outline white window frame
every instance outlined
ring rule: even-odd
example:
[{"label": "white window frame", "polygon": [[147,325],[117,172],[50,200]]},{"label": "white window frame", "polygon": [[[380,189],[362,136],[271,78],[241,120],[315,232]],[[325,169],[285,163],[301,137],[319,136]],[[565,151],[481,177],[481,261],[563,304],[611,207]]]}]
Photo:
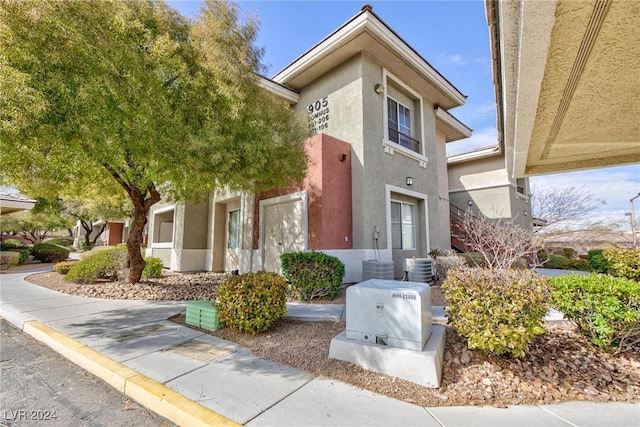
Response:
[{"label": "white window frame", "polygon": [[[427,254],[431,250],[429,230],[430,225],[428,212],[429,212],[428,198],[427,194],[417,192],[400,187],[388,184],[385,184],[386,227],[387,243],[387,250],[392,250],[391,211],[391,201],[394,200],[391,195],[394,193],[409,197],[415,199],[417,203],[422,200],[424,209],[423,215],[424,227],[424,234],[417,235],[418,228],[416,227],[416,246],[418,246],[419,239],[424,238],[426,243],[426,250]],[[417,226],[418,222],[417,216],[414,216]]]},{"label": "white window frame", "polygon": [[[396,152],[419,162],[421,167],[426,167],[428,159],[424,154],[426,150],[424,119],[424,104],[422,96],[412,89],[406,84],[383,67],[382,72],[382,77],[384,92],[383,112],[384,134],[382,144],[385,152],[392,155]],[[388,94],[387,89],[389,80],[392,80],[394,85],[399,87],[416,99],[418,106],[418,110],[413,118],[414,121],[419,120],[420,126],[420,130],[416,135],[411,137],[420,141],[420,154],[414,151],[404,147],[399,144],[394,142],[389,139],[388,119],[388,103],[387,98],[390,98],[397,103],[402,105],[412,111],[412,109],[399,102]]]},{"label": "white window frame", "polygon": [[[241,249],[242,243],[242,238],[241,215],[241,208],[233,209],[227,212],[227,249],[236,250]],[[232,214],[237,214],[235,232],[236,230],[235,242],[232,242],[232,235],[231,231],[232,219]],[[232,243],[235,243],[235,245],[231,246]]]},{"label": "white window frame", "polygon": [[[155,210],[153,213],[153,228],[151,228],[150,241],[149,243],[151,248],[172,248],[175,240],[175,229],[176,213],[177,205],[171,205]],[[172,237],[171,241],[167,242],[156,242],[156,228],[158,216],[169,211],[173,211],[173,224]]]},{"label": "white window frame", "polygon": [[[410,250],[417,250],[416,239],[416,207],[414,203],[412,203],[400,200],[392,199],[390,203],[392,205],[395,203],[400,206],[400,219],[399,217],[401,247],[399,248],[393,247],[393,240],[391,243],[391,249]],[[411,235],[410,237],[413,244],[412,246],[406,246],[405,232],[407,224],[404,219],[405,207],[410,207],[411,211],[411,224],[409,224],[411,231]],[[393,214],[393,208],[391,211],[392,239],[393,239],[393,227],[394,223]]]}]

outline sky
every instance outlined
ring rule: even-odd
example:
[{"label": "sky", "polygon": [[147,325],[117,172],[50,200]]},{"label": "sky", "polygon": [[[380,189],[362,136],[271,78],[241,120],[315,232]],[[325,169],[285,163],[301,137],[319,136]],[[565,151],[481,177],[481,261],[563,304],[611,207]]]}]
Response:
[{"label": "sky", "polygon": [[[488,30],[483,0],[461,1],[457,0],[437,1],[324,1],[238,1],[242,13],[257,18],[261,24],[256,45],[265,49],[263,61],[267,68],[267,77],[271,77],[359,12],[364,3],[373,5],[373,11],[424,58],[467,97],[466,104],[448,111],[473,130],[472,138],[447,145],[448,154],[495,145],[497,141],[495,100],[492,80]],[[629,217],[624,214],[630,211],[630,199],[640,193],[640,164],[535,177],[529,181],[532,186],[551,186],[556,188],[575,187],[582,189],[606,203],[589,219],[604,223],[619,222],[623,229],[630,230]],[[168,3],[189,18],[197,19],[201,2],[191,0],[173,0]],[[640,225],[640,197],[635,200],[636,223]]]}]

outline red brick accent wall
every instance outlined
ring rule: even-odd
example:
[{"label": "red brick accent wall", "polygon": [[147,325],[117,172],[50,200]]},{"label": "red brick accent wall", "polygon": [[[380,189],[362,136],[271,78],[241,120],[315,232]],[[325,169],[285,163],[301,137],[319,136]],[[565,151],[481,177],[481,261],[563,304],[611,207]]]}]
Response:
[{"label": "red brick accent wall", "polygon": [[351,175],[351,147],[348,143],[324,134],[319,134],[306,141],[306,148],[309,159],[307,175],[302,183],[294,184],[286,188],[281,188],[258,194],[255,199],[253,248],[258,250],[259,228],[259,201],[305,190],[308,192],[308,216],[309,250],[352,249],[352,198]]}]

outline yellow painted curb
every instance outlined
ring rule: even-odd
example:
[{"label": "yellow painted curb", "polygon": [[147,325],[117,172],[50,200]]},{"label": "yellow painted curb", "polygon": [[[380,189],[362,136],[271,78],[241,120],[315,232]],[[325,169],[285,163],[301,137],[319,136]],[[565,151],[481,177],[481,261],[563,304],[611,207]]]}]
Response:
[{"label": "yellow painted curb", "polygon": [[75,340],[63,334],[47,325],[37,321],[24,322],[23,331],[37,340],[42,342],[74,363],[103,380],[124,394],[151,410],[179,425],[188,426],[241,426],[238,423],[189,399],[158,382],[139,373]]}]

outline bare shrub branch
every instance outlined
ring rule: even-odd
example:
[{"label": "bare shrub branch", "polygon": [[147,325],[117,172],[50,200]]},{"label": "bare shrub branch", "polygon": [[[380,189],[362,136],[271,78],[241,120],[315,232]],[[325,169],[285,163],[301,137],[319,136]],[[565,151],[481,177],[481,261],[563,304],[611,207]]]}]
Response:
[{"label": "bare shrub branch", "polygon": [[495,220],[484,217],[475,217],[468,210],[464,215],[460,226],[463,233],[464,244],[472,251],[481,253],[488,267],[499,269],[506,269],[511,268],[522,258],[526,259],[531,263],[536,260],[536,246],[532,238],[532,233],[518,224],[512,219],[499,219]]}]

